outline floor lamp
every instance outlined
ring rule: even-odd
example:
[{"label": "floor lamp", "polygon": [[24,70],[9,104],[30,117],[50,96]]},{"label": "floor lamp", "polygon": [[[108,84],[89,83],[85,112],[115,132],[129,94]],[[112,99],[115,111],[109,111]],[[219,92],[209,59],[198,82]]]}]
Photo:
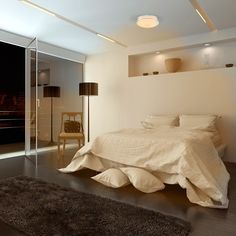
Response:
[{"label": "floor lamp", "polygon": [[87,123],[88,127],[88,135],[87,133],[88,137],[88,143],[90,140],[90,109],[89,111],[90,107],[89,100],[90,96],[97,96],[98,94],[98,84],[93,82],[84,82],[79,84],[79,95],[82,96],[88,96],[88,125]]},{"label": "floor lamp", "polygon": [[55,143],[53,141],[53,97],[60,97],[60,87],[56,86],[45,86],[43,90],[43,96],[46,97],[50,97],[51,99],[51,138],[50,142],[51,144]]}]

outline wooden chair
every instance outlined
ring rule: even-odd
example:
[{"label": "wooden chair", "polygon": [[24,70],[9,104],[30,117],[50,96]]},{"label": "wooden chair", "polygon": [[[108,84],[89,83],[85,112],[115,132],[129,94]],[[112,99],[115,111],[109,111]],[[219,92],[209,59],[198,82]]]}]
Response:
[{"label": "wooden chair", "polygon": [[[62,112],[61,119],[61,127],[60,132],[58,136],[58,151],[59,155],[64,155],[66,141],[67,139],[71,140],[76,139],[78,142],[79,149],[81,146],[81,144],[84,145],[85,141],[83,127],[83,113],[81,112]],[[60,148],[61,142],[62,139],[63,141],[63,148],[61,153],[61,146]],[[81,142],[82,140],[82,144]]]}]

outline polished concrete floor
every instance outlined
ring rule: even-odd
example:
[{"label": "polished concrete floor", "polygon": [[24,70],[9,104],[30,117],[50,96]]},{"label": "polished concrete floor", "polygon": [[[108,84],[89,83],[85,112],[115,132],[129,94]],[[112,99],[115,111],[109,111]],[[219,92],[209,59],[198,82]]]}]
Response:
[{"label": "polished concrete floor", "polygon": [[[68,164],[76,151],[72,149],[66,151],[64,159],[58,160],[57,153],[56,151],[41,153],[38,157],[38,167],[35,168],[34,162],[23,157],[18,157],[4,160],[0,160],[0,177],[1,179],[12,176],[25,175],[35,177],[64,186],[70,187],[80,191],[86,192],[102,196],[119,201],[128,203],[157,211],[184,219],[191,222],[192,228],[191,236],[230,236],[236,235],[236,164],[226,163],[227,168],[231,175],[231,179],[229,185],[229,196],[230,202],[228,210],[206,208],[190,203],[187,198],[184,190],[177,186],[168,186],[162,191],[150,194],[146,194],[134,189],[131,185],[118,189],[112,189],[104,186],[92,180],[90,177],[96,174],[96,173],[90,170],[84,170],[71,174],[65,174],[61,173],[56,169]],[[23,235],[5,224],[0,222],[0,235],[7,236],[16,236]]]}]

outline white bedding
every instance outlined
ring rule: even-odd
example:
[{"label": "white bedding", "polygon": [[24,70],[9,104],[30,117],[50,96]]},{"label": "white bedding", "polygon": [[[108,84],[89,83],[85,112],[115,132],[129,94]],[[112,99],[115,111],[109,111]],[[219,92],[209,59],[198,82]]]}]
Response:
[{"label": "white bedding", "polygon": [[127,129],[102,135],[95,139],[95,141],[86,145],[76,153],[72,161],[67,167],[59,170],[65,173],[73,172],[85,167],[99,171],[103,171],[111,167],[128,166],[133,166],[145,169],[160,179],[163,183],[172,184],[177,184],[186,189],[187,196],[191,202],[207,207],[228,208],[227,188],[228,188],[229,175],[212,142],[207,132],[188,130],[184,130],[178,127],[160,127],[155,129]]}]

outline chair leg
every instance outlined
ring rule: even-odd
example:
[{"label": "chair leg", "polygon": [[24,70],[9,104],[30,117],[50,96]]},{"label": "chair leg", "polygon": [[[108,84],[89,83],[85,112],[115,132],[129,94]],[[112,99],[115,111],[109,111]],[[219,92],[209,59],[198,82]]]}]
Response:
[{"label": "chair leg", "polygon": [[83,147],[85,144],[85,138],[83,136],[82,143]]},{"label": "chair leg", "polygon": [[63,139],[63,148],[62,155],[64,156],[65,147],[66,141],[67,140]]},{"label": "chair leg", "polygon": [[58,138],[57,143],[57,147],[58,159],[62,158],[61,157],[61,140],[62,139]]},{"label": "chair leg", "polygon": [[78,145],[80,149],[81,146],[80,139],[78,139]]},{"label": "chair leg", "polygon": [[58,150],[58,155],[60,158],[60,138],[58,138],[58,144],[57,142]]}]

